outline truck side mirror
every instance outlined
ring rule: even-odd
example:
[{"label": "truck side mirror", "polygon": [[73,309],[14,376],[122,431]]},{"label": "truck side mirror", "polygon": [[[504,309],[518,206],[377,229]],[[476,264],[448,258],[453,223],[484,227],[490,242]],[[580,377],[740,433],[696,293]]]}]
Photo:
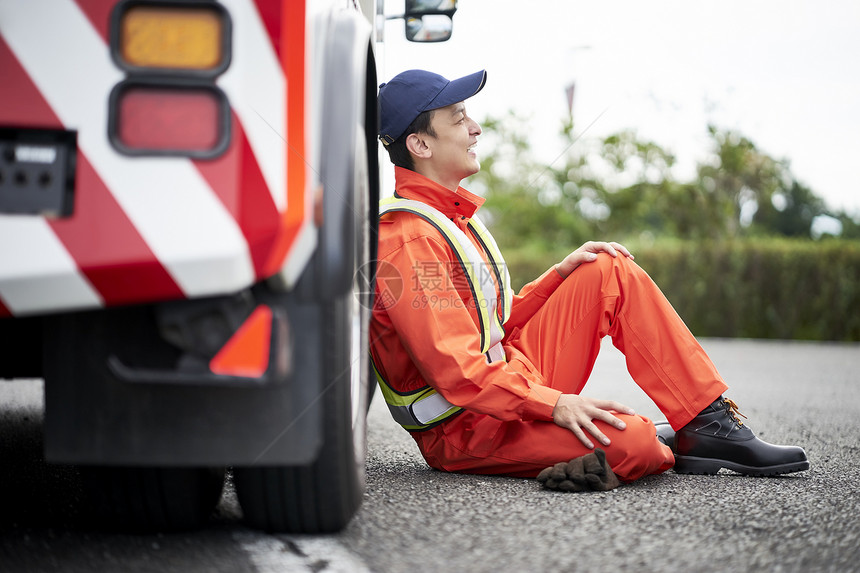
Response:
[{"label": "truck side mirror", "polygon": [[440,42],[447,41],[452,36],[453,22],[452,18],[457,9],[457,0],[405,0],[405,33],[407,40],[414,42]]}]

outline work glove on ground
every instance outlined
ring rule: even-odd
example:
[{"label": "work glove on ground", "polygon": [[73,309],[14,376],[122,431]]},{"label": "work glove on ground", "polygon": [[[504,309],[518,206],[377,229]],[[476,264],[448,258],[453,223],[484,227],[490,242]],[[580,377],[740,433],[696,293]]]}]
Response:
[{"label": "work glove on ground", "polygon": [[593,452],[573,459],[566,463],[562,462],[546,468],[539,473],[537,480],[547,489],[569,492],[598,491],[608,491],[621,485],[618,479],[607,463],[604,450],[597,449]]}]

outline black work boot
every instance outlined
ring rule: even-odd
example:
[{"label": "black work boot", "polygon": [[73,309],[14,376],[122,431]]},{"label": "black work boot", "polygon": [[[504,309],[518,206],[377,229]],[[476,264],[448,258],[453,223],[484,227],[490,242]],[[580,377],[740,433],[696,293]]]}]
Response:
[{"label": "black work boot", "polygon": [[669,447],[674,452],[675,433],[668,421],[657,421],[659,422],[654,422],[657,438],[660,442]]},{"label": "black work boot", "polygon": [[676,433],[674,450],[676,459],[675,472],[685,474],[716,474],[721,467],[747,475],[763,476],[789,473],[809,469],[809,463],[805,452],[801,447],[772,445],[757,438],[750,429],[738,419],[738,408],[734,402],[721,396]]}]

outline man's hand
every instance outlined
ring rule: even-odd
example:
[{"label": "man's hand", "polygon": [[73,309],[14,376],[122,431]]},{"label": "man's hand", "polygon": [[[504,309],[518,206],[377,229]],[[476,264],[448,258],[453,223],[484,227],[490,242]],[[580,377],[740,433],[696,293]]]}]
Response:
[{"label": "man's hand", "polygon": [[572,431],[587,448],[593,449],[594,445],[587,435],[589,434],[606,446],[610,445],[610,440],[599,429],[592,420],[600,420],[609,424],[620,430],[624,430],[627,426],[624,422],[612,414],[612,411],[633,415],[635,413],[633,409],[616,401],[595,399],[574,394],[561,394],[553,410],[553,421],[558,425]]},{"label": "man's hand", "polygon": [[603,252],[607,253],[613,257],[617,257],[619,253],[633,260],[634,258],[627,248],[620,244],[615,242],[599,242],[589,241],[571,253],[561,262],[555,266],[556,270],[563,278],[567,278],[567,276],[581,264],[596,261],[598,253]]}]

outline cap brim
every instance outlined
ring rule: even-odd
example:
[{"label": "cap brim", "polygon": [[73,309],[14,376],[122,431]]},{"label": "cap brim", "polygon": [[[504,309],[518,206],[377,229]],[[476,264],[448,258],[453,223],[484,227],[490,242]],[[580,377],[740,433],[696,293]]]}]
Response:
[{"label": "cap brim", "polygon": [[477,72],[449,82],[447,86],[441,90],[437,96],[425,107],[424,111],[442,108],[465,100],[475,95],[484,87],[487,78],[487,74],[485,70]]}]

